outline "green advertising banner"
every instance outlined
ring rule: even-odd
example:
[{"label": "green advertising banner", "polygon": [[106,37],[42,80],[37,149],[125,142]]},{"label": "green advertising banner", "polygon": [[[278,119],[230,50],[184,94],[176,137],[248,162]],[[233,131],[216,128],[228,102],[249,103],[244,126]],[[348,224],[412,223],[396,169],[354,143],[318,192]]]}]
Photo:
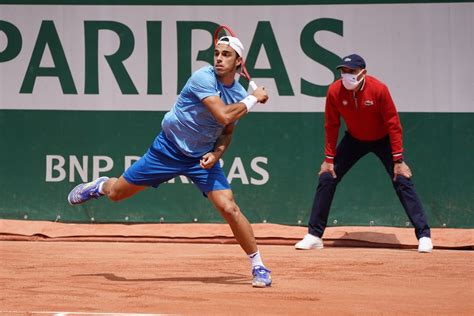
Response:
[{"label": "green advertising banner", "polygon": [[[474,46],[474,3],[404,2],[370,5],[370,1],[327,3],[323,1],[308,1],[300,4],[280,1],[260,2],[250,8],[231,1],[224,6],[204,0],[192,6],[158,1],[87,1],[83,6],[73,1],[16,2],[0,1],[0,208],[0,218],[73,222],[222,222],[220,215],[186,177],[178,177],[156,189],[150,188],[123,202],[113,203],[103,199],[73,207],[67,203],[67,194],[76,185],[104,175],[118,176],[144,153],[159,132],[162,117],[173,105],[178,93],[192,72],[212,62],[212,34],[216,26],[223,23],[231,25],[244,43],[247,67],[257,83],[265,86],[271,95],[268,104],[258,105],[238,123],[232,144],[222,159],[223,167],[239,205],[250,221],[302,225],[308,220],[324,146],[324,104],[327,87],[339,77],[335,67],[342,56],[356,51],[366,59],[369,73],[386,83],[398,108],[404,129],[405,158],[414,172],[414,182],[433,227],[474,227],[473,171],[474,119],[471,73],[469,63]],[[338,188],[330,216],[330,225],[379,225],[404,227],[410,225],[382,165],[375,156],[367,156],[350,171]]]},{"label": "green advertising banner", "polygon": [[[155,189],[151,188],[123,202],[113,203],[103,199],[72,207],[67,203],[66,196],[75,184],[93,179],[99,175],[118,176],[134,160],[144,153],[159,131],[163,112],[103,111],[29,111],[5,110],[0,112],[1,135],[0,146],[9,151],[0,157],[1,190],[0,195],[0,213],[2,218],[86,222],[221,222],[220,216],[187,178],[178,178]],[[223,158],[223,165],[239,205],[252,222],[268,222],[294,225],[305,224],[308,218],[323,152],[323,113],[251,113],[239,122],[232,145]],[[473,161],[464,151],[474,146],[474,114],[430,113],[403,113],[401,118],[405,128],[406,159],[414,172],[414,182],[433,225],[437,227],[473,227],[472,177]],[[338,188],[330,218],[331,225],[383,225],[406,226],[408,221],[382,165],[375,156],[367,156],[350,171]]]}]

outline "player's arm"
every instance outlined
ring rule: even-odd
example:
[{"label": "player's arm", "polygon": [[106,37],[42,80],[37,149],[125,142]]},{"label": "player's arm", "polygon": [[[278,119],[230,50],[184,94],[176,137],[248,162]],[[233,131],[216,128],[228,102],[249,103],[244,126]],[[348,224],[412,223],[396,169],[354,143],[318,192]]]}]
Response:
[{"label": "player's arm", "polygon": [[239,119],[243,116],[248,113],[253,106],[258,103],[264,103],[268,100],[268,95],[263,87],[258,87],[253,93],[237,103],[226,105],[219,96],[210,96],[203,99],[202,102],[206,107],[212,114],[217,121],[221,124],[226,126],[234,122]]},{"label": "player's arm", "polygon": [[217,140],[215,146],[214,151],[207,153],[201,158],[200,163],[201,167],[205,169],[212,168],[215,163],[220,159],[229,146],[232,140],[233,133],[235,125],[233,124],[228,124],[224,129],[222,133]]}]

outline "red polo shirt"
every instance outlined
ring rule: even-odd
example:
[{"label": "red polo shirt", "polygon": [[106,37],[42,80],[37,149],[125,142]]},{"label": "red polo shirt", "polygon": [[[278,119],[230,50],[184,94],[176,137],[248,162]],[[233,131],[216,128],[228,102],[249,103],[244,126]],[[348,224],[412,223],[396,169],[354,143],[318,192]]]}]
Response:
[{"label": "red polo shirt", "polygon": [[326,161],[332,163],[336,153],[336,148],[340,124],[341,116],[345,121],[349,134],[360,141],[372,141],[377,140],[389,135],[392,149],[393,161],[403,157],[402,128],[396,108],[386,85],[374,77],[366,75],[362,89],[356,92],[345,89],[340,79],[331,84],[328,90],[327,95],[325,109],[325,129],[326,133],[325,146]]}]

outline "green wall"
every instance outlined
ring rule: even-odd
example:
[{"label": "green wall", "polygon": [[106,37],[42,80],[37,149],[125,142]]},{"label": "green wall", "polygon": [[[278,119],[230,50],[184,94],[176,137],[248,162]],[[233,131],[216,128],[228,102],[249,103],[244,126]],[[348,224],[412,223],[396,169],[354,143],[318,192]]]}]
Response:
[{"label": "green wall", "polygon": [[[182,184],[179,179],[173,184],[165,184],[157,189],[149,189],[126,201],[115,203],[102,199],[73,207],[68,204],[66,198],[68,191],[82,181],[76,172],[74,183],[69,182],[68,159],[70,155],[89,157],[88,180],[92,177],[91,156],[105,155],[113,159],[115,167],[104,175],[115,176],[122,174],[124,156],[143,154],[158,132],[164,112],[94,111],[42,111],[0,110],[0,147],[4,153],[0,156],[0,217],[10,219],[57,220],[71,222],[88,222],[93,218],[97,222],[191,222],[196,218],[200,222],[222,222],[220,216],[192,184]],[[295,225],[306,224],[317,180],[316,175],[323,156],[323,113],[251,113],[238,123],[232,145],[224,157],[224,170],[228,172],[235,157],[240,157],[248,179],[262,179],[261,175],[251,168],[250,161],[255,157],[268,157],[268,164],[259,164],[269,173],[269,181],[263,185],[242,184],[242,178],[233,178],[232,187],[238,203],[252,222],[268,222]],[[402,113],[401,118],[404,128],[405,156],[414,173],[414,181],[433,227],[474,227],[474,189],[472,152],[474,147],[474,113]],[[330,217],[330,225],[337,219],[337,225],[371,225],[406,226],[407,219],[381,163],[373,156],[367,156],[350,171],[338,188]],[[68,176],[61,182],[46,182],[46,155],[60,155],[65,157]]]}]

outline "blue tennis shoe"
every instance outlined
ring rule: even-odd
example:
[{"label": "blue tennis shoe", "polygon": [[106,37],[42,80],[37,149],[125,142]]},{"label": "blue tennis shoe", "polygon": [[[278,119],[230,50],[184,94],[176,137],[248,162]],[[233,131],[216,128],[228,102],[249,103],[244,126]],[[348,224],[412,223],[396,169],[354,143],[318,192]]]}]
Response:
[{"label": "blue tennis shoe", "polygon": [[99,186],[110,178],[107,177],[101,177],[94,180],[94,181],[77,185],[68,195],[68,200],[69,204],[74,205],[83,203],[93,198],[97,199],[98,198],[104,195],[99,192]]},{"label": "blue tennis shoe", "polygon": [[254,266],[252,270],[253,279],[252,284],[253,287],[257,287],[261,288],[270,286],[272,282],[271,273],[271,271],[267,269],[263,266]]}]

